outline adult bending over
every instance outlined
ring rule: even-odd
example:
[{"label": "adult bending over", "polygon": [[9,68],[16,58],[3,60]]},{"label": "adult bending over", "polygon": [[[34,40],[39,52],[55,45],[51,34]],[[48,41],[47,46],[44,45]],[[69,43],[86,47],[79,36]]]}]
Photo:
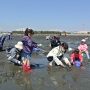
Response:
[{"label": "adult bending over", "polygon": [[7,56],[9,61],[10,61],[16,65],[22,65],[21,55],[23,47],[23,43],[20,41],[14,46],[16,47],[14,47],[7,53],[8,55]]},{"label": "adult bending over", "polygon": [[71,67],[71,63],[69,62],[68,58],[64,56],[64,55],[68,49],[68,44],[66,43],[62,43],[62,44],[54,48],[49,52],[47,56],[47,60],[49,61],[49,67],[51,67],[53,62],[54,62],[58,65],[63,66],[61,67],[66,67],[63,63],[64,61],[66,65],[67,64],[70,68]]}]

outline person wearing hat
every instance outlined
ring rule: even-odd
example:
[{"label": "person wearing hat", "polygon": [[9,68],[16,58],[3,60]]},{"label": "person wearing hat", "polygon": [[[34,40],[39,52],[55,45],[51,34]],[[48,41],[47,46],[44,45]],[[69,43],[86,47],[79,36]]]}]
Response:
[{"label": "person wearing hat", "polygon": [[23,44],[20,40],[8,53],[8,60],[12,62],[16,65],[22,65],[21,56],[21,55],[23,48]]},{"label": "person wearing hat", "polygon": [[[76,48],[71,54],[70,57],[71,65],[75,65],[78,66],[76,65],[81,66],[83,61],[83,57],[79,50],[79,49]],[[78,64],[77,65],[77,63],[78,63]]]},{"label": "person wearing hat", "polygon": [[88,49],[88,45],[86,43],[86,39],[82,39],[80,45],[79,44],[78,48],[83,55],[84,52],[89,60],[90,58]]},{"label": "person wearing hat", "polygon": [[49,66],[51,68],[52,67],[52,63],[55,62],[57,66],[58,65],[63,67],[67,67],[63,64],[63,62],[69,66],[70,68],[71,66],[71,64],[67,57],[64,56],[64,55],[68,49],[68,44],[66,43],[62,43],[62,44],[52,49],[47,55],[47,59],[49,62],[48,68]]}]

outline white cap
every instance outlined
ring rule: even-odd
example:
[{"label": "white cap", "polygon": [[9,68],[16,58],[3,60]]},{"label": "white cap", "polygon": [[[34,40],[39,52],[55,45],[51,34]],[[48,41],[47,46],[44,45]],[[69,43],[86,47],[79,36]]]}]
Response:
[{"label": "white cap", "polygon": [[86,39],[83,39],[80,41],[85,42],[86,42]]},{"label": "white cap", "polygon": [[14,46],[19,49],[23,49],[23,43],[20,41]]}]

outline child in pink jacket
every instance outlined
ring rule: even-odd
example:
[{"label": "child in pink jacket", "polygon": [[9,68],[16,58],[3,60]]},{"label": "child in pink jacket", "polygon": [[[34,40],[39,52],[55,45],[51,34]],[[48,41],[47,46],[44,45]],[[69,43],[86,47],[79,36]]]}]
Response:
[{"label": "child in pink jacket", "polygon": [[80,63],[81,66],[83,61],[83,56],[82,55],[79,51],[79,49],[75,49],[70,56],[71,63],[72,65],[76,63],[78,60]]},{"label": "child in pink jacket", "polygon": [[86,43],[86,40],[84,39],[82,39],[80,45],[78,46],[78,50],[79,49],[81,53],[85,53],[86,54],[88,59],[90,59],[89,52],[88,51],[88,47]]}]

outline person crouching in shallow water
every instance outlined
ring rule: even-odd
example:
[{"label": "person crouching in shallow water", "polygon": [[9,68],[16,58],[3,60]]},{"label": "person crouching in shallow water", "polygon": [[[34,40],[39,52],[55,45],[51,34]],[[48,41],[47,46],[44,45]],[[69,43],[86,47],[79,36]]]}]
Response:
[{"label": "person crouching in shallow water", "polygon": [[86,54],[88,59],[90,59],[89,53],[88,50],[88,45],[86,44],[86,40],[84,39],[82,39],[80,45],[79,44],[78,48],[82,54],[82,56],[84,52]]},{"label": "person crouching in shallow water", "polygon": [[75,49],[70,56],[71,65],[76,65],[78,67],[82,66],[83,58],[82,54],[80,53],[79,49]]},{"label": "person crouching in shallow water", "polygon": [[[64,56],[64,55],[68,49],[68,44],[67,43],[63,43],[58,46],[52,49],[47,55],[47,59],[49,62],[48,68],[51,68],[52,67],[52,63],[55,62],[57,66],[58,65],[59,65],[63,67],[66,67],[67,64],[70,68],[71,66],[71,64],[67,57]],[[66,64],[65,66],[63,63],[63,62]]]},{"label": "person crouching in shallow water", "polygon": [[37,43],[33,42],[32,37],[34,35],[34,31],[32,29],[26,28],[24,35],[22,39],[23,45],[23,50],[22,57],[23,63],[23,67],[28,67],[26,68],[31,69],[30,66],[31,55],[33,50],[33,48],[37,47]]},{"label": "person crouching in shallow water", "polygon": [[15,64],[16,65],[22,65],[21,55],[23,47],[23,44],[20,40],[15,46],[15,47],[11,49],[8,53],[8,60],[9,60]]}]

